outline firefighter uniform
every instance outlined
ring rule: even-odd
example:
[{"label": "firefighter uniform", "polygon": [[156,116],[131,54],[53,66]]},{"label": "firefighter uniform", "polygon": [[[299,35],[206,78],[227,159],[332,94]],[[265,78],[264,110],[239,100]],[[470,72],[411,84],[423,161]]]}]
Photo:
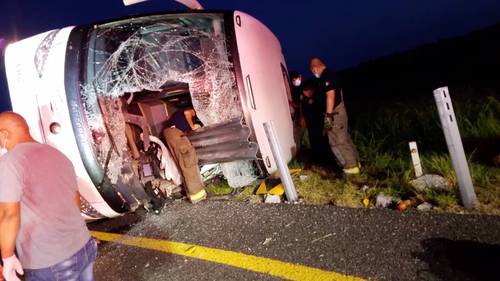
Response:
[{"label": "firefighter uniform", "polygon": [[189,123],[185,120],[183,111],[178,109],[179,114],[172,116],[168,122],[168,126],[172,126],[165,129],[163,133],[170,151],[183,177],[183,181],[186,192],[189,199],[192,203],[196,203],[206,198],[206,192],[204,189],[204,185],[199,170],[198,159],[194,148],[184,132],[190,131]]}]

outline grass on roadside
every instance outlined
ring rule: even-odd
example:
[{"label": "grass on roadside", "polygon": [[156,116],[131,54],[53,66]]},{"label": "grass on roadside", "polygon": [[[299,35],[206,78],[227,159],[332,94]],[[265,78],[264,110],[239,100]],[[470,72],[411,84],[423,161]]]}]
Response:
[{"label": "grass on roadside", "polygon": [[223,196],[228,195],[232,193],[234,189],[230,186],[229,185],[227,181],[223,179],[217,178],[207,185],[205,189],[207,193],[213,196]]},{"label": "grass on roadside", "polygon": [[332,179],[325,179],[321,177],[318,173],[310,172],[312,173],[306,173],[302,176],[307,177],[301,180],[299,176],[294,176],[293,178],[295,186],[297,190],[298,195],[303,199],[305,203],[317,205],[324,204],[328,204],[332,202],[337,194],[338,190],[342,190],[343,183],[337,181]]},{"label": "grass on roadside", "polygon": [[[397,199],[411,199],[417,203],[425,201],[432,203],[440,210],[455,212],[462,212],[456,177],[447,150],[436,109],[432,101],[416,102],[409,107],[405,104],[390,104],[378,110],[357,115],[352,128],[352,135],[362,159],[362,175],[358,177],[340,179],[330,176],[331,172],[318,168],[311,168],[293,176],[294,181],[300,197],[307,204],[332,204],[345,207],[362,207],[364,198],[370,198],[370,206],[374,205],[375,197],[379,194],[389,195]],[[500,101],[493,97],[487,97],[476,101],[456,99],[453,103],[462,138],[491,139],[500,138]],[[478,211],[482,213],[500,214],[500,169],[477,162],[473,152],[469,157],[469,167],[479,202]],[[414,176],[408,145],[409,140],[418,142],[424,173],[442,175],[454,188],[450,191],[435,191],[417,192],[408,183]],[[243,189],[236,197],[237,200],[258,201],[255,192],[258,186],[254,185]],[[226,182],[207,187],[209,193],[219,195],[231,193],[232,189]],[[289,165],[290,169],[304,169],[305,163],[295,159]]]}]

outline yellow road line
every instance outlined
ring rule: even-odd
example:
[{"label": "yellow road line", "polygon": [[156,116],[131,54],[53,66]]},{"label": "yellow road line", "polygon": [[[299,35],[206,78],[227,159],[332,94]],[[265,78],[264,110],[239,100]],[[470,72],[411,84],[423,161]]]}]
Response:
[{"label": "yellow road line", "polygon": [[231,266],[247,270],[266,274],[290,280],[313,281],[331,280],[340,281],[364,281],[364,279],[335,272],[323,270],[298,264],[294,264],[277,260],[229,251],[201,246],[170,241],[137,237],[96,231],[91,231],[92,235],[99,240],[106,241],[153,250],[160,251],[172,254],[180,255],[207,261]]}]

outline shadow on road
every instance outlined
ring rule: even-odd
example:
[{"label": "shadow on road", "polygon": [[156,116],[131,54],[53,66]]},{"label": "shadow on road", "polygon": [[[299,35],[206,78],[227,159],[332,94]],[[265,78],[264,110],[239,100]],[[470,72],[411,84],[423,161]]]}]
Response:
[{"label": "shadow on road", "polygon": [[423,276],[428,276],[429,273],[438,278],[445,280],[497,280],[500,261],[500,245],[480,243],[471,241],[457,241],[441,238],[425,239],[421,243],[424,251],[420,253],[413,253],[414,257],[420,259],[428,264],[428,270],[419,272],[419,276],[424,280],[428,280]]},{"label": "shadow on road", "polygon": [[[94,231],[98,231],[114,233],[123,234],[127,233],[130,230],[138,223],[142,220],[146,212],[144,209],[140,208],[133,212],[128,213],[123,216],[114,218],[108,218],[102,219],[95,221],[87,223],[89,230]],[[101,242],[103,246],[106,242]]]}]

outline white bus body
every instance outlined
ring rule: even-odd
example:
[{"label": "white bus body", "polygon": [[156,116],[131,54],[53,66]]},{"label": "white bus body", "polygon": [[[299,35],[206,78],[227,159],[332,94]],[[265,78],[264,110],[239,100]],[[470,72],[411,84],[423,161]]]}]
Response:
[{"label": "white bus body", "polygon": [[188,134],[203,164],[247,161],[255,164],[258,174],[262,176],[277,169],[262,123],[273,120],[276,128],[284,159],[290,161],[294,152],[293,129],[288,103],[290,96],[288,75],[280,44],[271,31],[256,19],[242,12],[235,11],[223,13],[199,12],[161,14],[131,17],[121,20],[85,26],[68,27],[40,34],[8,45],[5,52],[5,66],[12,108],[26,118],[35,139],[56,147],[71,159],[77,172],[79,189],[88,206],[82,212],[90,218],[113,217],[135,209],[151,196],[144,192],[144,186],[156,179],[163,180],[179,173],[163,162],[161,157],[169,154],[152,140],[161,139],[165,121],[176,110],[191,101],[205,127]]}]

